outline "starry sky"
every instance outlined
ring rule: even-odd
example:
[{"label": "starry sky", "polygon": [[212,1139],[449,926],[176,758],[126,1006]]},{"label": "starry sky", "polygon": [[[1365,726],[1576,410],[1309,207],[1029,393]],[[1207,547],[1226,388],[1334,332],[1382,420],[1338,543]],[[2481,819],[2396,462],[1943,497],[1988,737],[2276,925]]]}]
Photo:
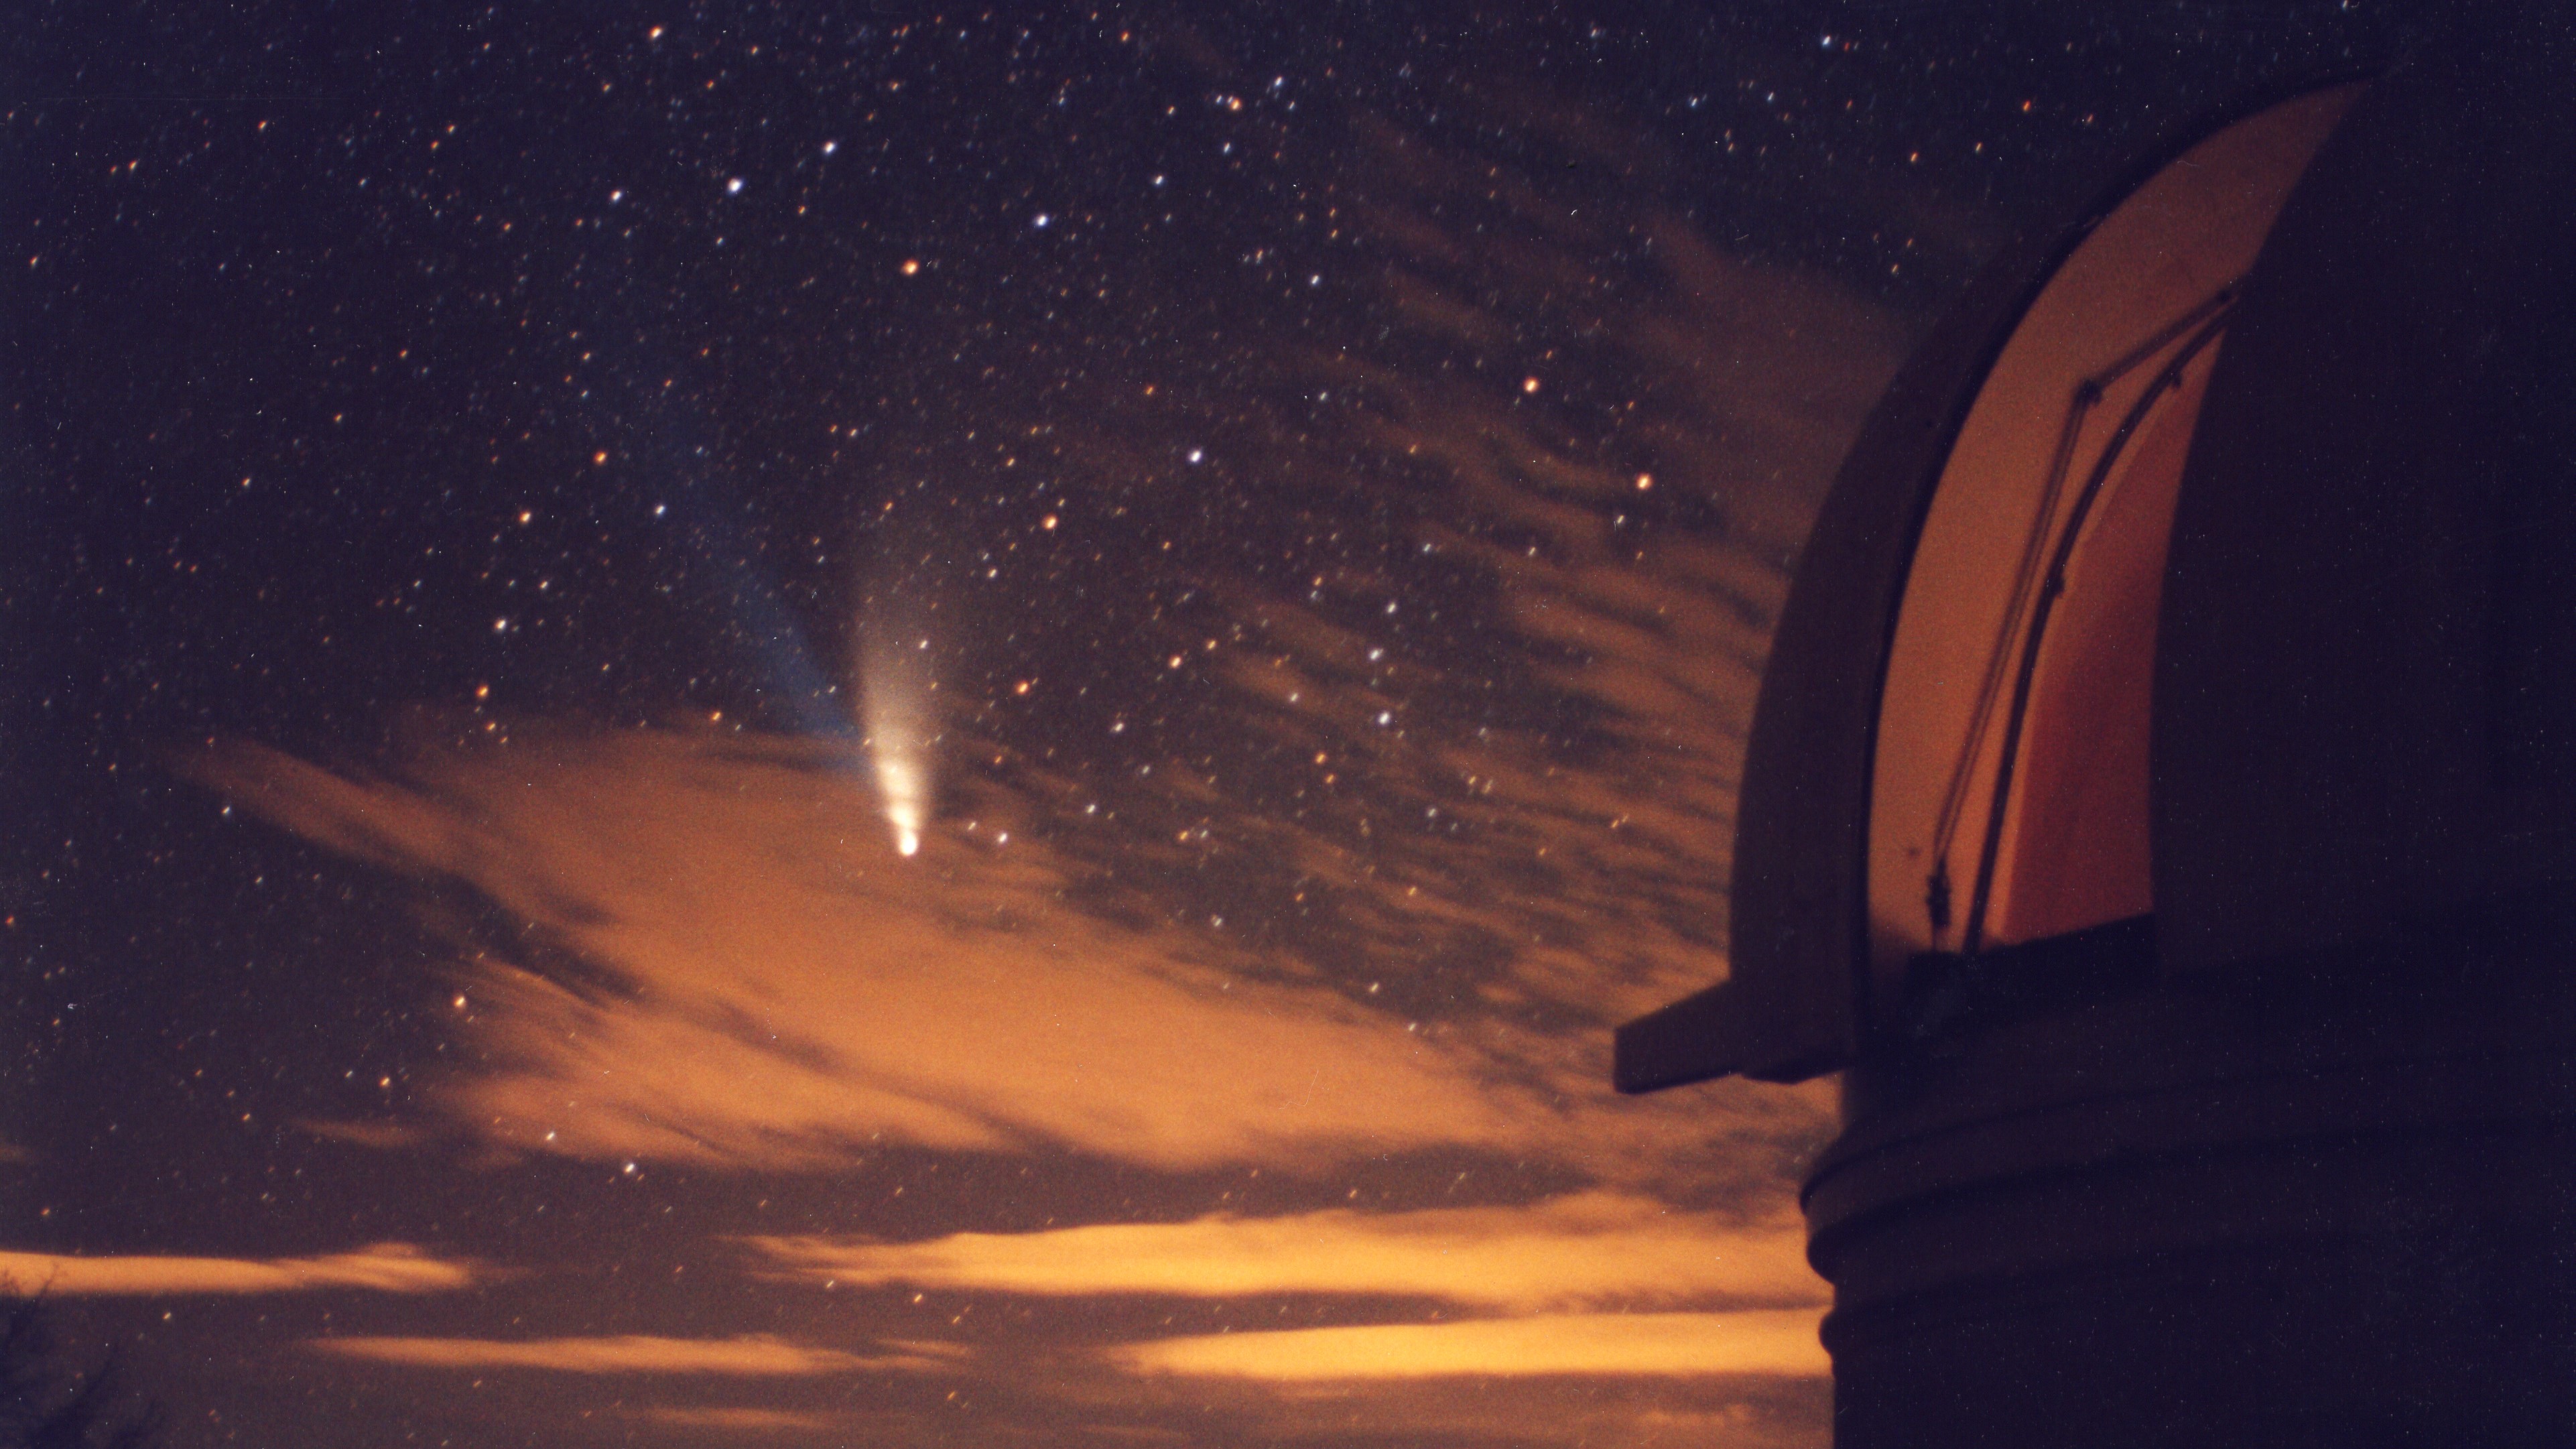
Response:
[{"label": "starry sky", "polygon": [[115,1358],[178,1445],[1825,1443],[1828,1394],[1794,1183],[1833,1125],[1832,1085],[1720,1084],[1631,1101],[1607,1090],[1609,1027],[1722,976],[1735,782],[1764,648],[1809,516],[1875,393],[1976,266],[2166,126],[2253,85],[2386,53],[2406,18],[2385,3],[1724,6],[676,7],[44,6],[0,42],[0,650],[1,1280],[46,1296],[73,1351]]}]

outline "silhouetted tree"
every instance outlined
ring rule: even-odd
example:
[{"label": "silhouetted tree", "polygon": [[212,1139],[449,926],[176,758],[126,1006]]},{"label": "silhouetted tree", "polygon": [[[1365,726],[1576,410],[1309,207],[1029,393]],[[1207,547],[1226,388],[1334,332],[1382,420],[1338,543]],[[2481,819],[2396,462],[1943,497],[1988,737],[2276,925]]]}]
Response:
[{"label": "silhouetted tree", "polygon": [[0,1309],[0,1449],[146,1449],[160,1440],[159,1416],[151,1407],[131,1404],[119,1381],[113,1359],[92,1369],[75,1364],[63,1351],[53,1333],[45,1305],[40,1299],[10,1297]]}]

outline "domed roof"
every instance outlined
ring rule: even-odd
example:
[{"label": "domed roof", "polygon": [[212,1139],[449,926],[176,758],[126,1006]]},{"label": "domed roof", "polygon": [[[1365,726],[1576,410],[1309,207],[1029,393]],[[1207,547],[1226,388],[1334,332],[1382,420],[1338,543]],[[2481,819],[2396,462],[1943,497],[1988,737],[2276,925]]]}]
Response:
[{"label": "domed roof", "polygon": [[1616,1083],[1631,1092],[1731,1073],[1788,1081],[1838,1068],[1901,1021],[1929,965],[2032,955],[2117,968],[2139,983],[2358,940],[2429,912],[2576,875],[2576,271],[2574,45],[2564,37],[2421,57],[2368,86],[2350,78],[2274,94],[2184,129],[2103,190],[2068,226],[2008,249],[1915,355],[1864,428],[1820,514],[1776,635],[1741,786],[1729,979],[1620,1030]]}]

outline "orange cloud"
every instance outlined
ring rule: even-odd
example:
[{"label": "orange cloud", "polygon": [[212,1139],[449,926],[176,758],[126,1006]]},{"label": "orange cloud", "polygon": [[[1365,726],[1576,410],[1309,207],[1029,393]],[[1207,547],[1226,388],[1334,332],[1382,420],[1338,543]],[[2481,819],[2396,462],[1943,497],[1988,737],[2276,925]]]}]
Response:
[{"label": "orange cloud", "polygon": [[1109,1361],[1134,1372],[1295,1382],[1476,1376],[1515,1377],[1551,1375],[1708,1376],[1722,1375],[1825,1376],[1831,1367],[1816,1335],[1822,1309],[1710,1313],[1592,1314],[1202,1335],[1123,1346],[1108,1352]]},{"label": "orange cloud", "polygon": [[[1775,1181],[1830,1130],[1831,1090],[1723,1085],[1682,1098],[1614,1099],[1606,1092],[1607,1032],[1580,1020],[1548,1030],[1497,1017],[1419,1022],[1403,1007],[1323,985],[1325,967],[1138,910],[1086,909],[1072,859],[1040,838],[991,849],[944,830],[906,860],[889,844],[867,783],[828,745],[769,737],[522,730],[508,746],[422,750],[399,779],[330,771],[254,745],[221,746],[183,762],[199,780],[304,837],[383,867],[476,891],[520,931],[465,940],[448,968],[479,1066],[429,1083],[423,1098],[450,1128],[504,1149],[607,1162],[643,1159],[774,1170],[833,1168],[888,1143],[1009,1153],[1049,1144],[1166,1170],[1244,1163],[1304,1170],[1411,1149],[1462,1148],[1569,1162],[1628,1183]],[[1523,927],[1566,945],[1530,946],[1529,969],[1650,977],[1598,918],[1578,927],[1479,918],[1463,901],[1370,888],[1377,931],[1400,936],[1440,924],[1507,940]],[[419,1140],[403,1123],[318,1124],[318,1130],[369,1140]],[[1705,949],[1640,926],[1635,949],[1665,959]],[[1541,881],[1505,892],[1514,910],[1553,911]],[[1364,864],[1331,867],[1365,882]]]},{"label": "orange cloud", "polygon": [[464,998],[500,1071],[450,1081],[442,1101],[458,1124],[503,1145],[595,1160],[647,1156],[733,1166],[829,1166],[882,1141],[993,1150],[1051,1141],[1154,1167],[1317,1162],[1411,1146],[1512,1144],[1544,1110],[1489,1085],[1395,1021],[1328,992],[1246,980],[1194,934],[1122,926],[1063,905],[1064,879],[1038,847],[992,850],[936,838],[908,861],[890,848],[868,791],[825,747],[749,736],[708,744],[664,734],[577,737],[420,760],[413,781],[352,778],[250,745],[214,751],[191,762],[198,777],[305,837],[389,867],[470,884],[617,984],[577,985],[492,958],[459,965]]},{"label": "orange cloud", "polygon": [[636,1411],[634,1417],[661,1427],[712,1430],[723,1432],[764,1432],[775,1431],[818,1432],[835,1427],[843,1421],[824,1414],[763,1408],[733,1407],[681,1407],[663,1406]]},{"label": "orange cloud", "polygon": [[967,1354],[961,1346],[932,1343],[900,1343],[892,1354],[868,1356],[810,1346],[766,1335],[710,1339],[625,1335],[514,1340],[420,1337],[345,1337],[308,1340],[306,1346],[316,1353],[412,1367],[471,1370],[521,1369],[590,1375],[635,1374],[704,1374],[758,1377],[792,1377],[881,1371],[930,1372],[953,1367]]},{"label": "orange cloud", "polygon": [[495,1276],[476,1263],[437,1258],[412,1245],[384,1242],[349,1253],[300,1258],[256,1259],[148,1255],[92,1256],[0,1250],[0,1296],[120,1296],[271,1293],[353,1288],[401,1294],[462,1290]]},{"label": "orange cloud", "polygon": [[754,1247],[797,1278],[848,1284],[885,1284],[1062,1296],[1118,1293],[1226,1297],[1271,1293],[1418,1295],[1521,1311],[1605,1302],[1670,1303],[1720,1299],[1787,1304],[1822,1303],[1828,1290],[1805,1263],[1803,1228],[1792,1219],[1741,1228],[1709,1215],[1673,1212],[1646,1198],[1597,1192],[1559,1198],[1528,1207],[1485,1207],[1385,1213],[1333,1210],[1268,1220],[1215,1215],[1184,1223],[1095,1225],[1023,1234],[964,1233],[916,1243],[880,1243],[813,1237],[754,1237]]}]

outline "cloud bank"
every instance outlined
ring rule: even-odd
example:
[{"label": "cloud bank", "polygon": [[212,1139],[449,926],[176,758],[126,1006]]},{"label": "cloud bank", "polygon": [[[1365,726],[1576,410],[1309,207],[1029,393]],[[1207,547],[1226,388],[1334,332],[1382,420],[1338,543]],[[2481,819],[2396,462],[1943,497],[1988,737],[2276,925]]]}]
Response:
[{"label": "cloud bank", "polygon": [[416,876],[470,885],[607,981],[581,981],[482,950],[455,968],[498,1069],[448,1082],[441,1101],[455,1124],[496,1145],[595,1160],[643,1157],[740,1167],[826,1167],[888,1140],[947,1149],[1013,1150],[1051,1143],[1158,1168],[1313,1163],[1405,1146],[1507,1144],[1527,1134],[1516,1118],[1538,1109],[1488,1086],[1416,1034],[1329,991],[1248,980],[1192,933],[1123,928],[1062,904],[1063,884],[1034,849],[994,850],[936,837],[906,861],[886,842],[870,792],[824,746],[747,738],[722,744],[627,733],[418,758],[404,780],[337,774],[257,746],[230,746],[189,762],[198,777],[311,840]]},{"label": "cloud bank", "polygon": [[1655,1304],[1725,1300],[1805,1305],[1823,1301],[1825,1286],[1805,1263],[1801,1228],[1785,1220],[1744,1227],[1707,1215],[1674,1211],[1646,1198],[1597,1192],[1559,1198],[1528,1207],[1483,1207],[1384,1213],[1337,1210],[1265,1219],[1218,1215],[1183,1223],[1096,1225],[1010,1235],[963,1233],[918,1243],[879,1243],[815,1237],[758,1237],[748,1241],[780,1270],[809,1281],[1045,1295],[1160,1294],[1207,1298],[1278,1294],[1418,1295],[1488,1308],[1525,1311],[1607,1302]]},{"label": "cloud bank", "polygon": [[454,1291],[489,1281],[497,1275],[475,1262],[442,1259],[408,1243],[380,1243],[349,1253],[297,1258],[256,1259],[149,1255],[92,1256],[0,1250],[0,1295],[61,1297],[183,1295],[232,1295],[350,1289],[406,1294]]},{"label": "cloud bank", "polygon": [[797,1343],[765,1334],[716,1339],[622,1335],[511,1340],[443,1337],[344,1337],[307,1340],[306,1347],[319,1354],[408,1367],[460,1370],[530,1370],[582,1375],[691,1374],[749,1377],[801,1377],[860,1372],[933,1372],[953,1368],[965,1355],[956,1345],[902,1342],[890,1354],[862,1355]]},{"label": "cloud bank", "polygon": [[1824,1376],[1831,1367],[1816,1335],[1821,1309],[1717,1313],[1592,1314],[1201,1335],[1122,1347],[1108,1353],[1109,1360],[1135,1372],[1296,1382],[1434,1378],[1581,1375],[1705,1377],[1727,1375]]}]

